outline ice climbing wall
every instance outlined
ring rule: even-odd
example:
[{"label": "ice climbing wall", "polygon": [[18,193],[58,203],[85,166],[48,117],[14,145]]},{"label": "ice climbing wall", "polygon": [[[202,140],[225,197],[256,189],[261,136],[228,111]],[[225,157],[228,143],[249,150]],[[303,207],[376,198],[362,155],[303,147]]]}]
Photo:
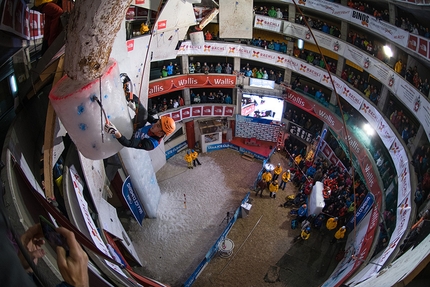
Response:
[{"label": "ice climbing wall", "polygon": [[[107,158],[117,153],[123,147],[112,135],[104,133],[103,128],[107,117],[120,131],[125,137],[130,137],[132,133],[132,124],[126,102],[117,64],[114,60],[110,60],[105,73],[101,78],[88,83],[84,83],[72,80],[65,75],[53,88],[49,96],[52,105],[71,138],[76,145],[79,151],[86,157],[94,160]],[[101,105],[106,113],[106,118],[102,111]]]}]

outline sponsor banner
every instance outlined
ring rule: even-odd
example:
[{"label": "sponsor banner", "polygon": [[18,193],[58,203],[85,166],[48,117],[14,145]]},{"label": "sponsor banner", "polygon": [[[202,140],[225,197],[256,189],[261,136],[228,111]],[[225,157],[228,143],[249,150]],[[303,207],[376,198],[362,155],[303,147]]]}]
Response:
[{"label": "sponsor banner", "polygon": [[400,172],[398,172],[398,198],[397,202],[403,202],[407,200],[411,201],[411,192],[412,194],[411,185],[408,162],[407,162],[400,164],[401,170],[400,168]]},{"label": "sponsor banner", "polygon": [[130,176],[128,176],[123,183],[122,188],[122,195],[134,217],[138,223],[142,226],[142,223],[145,217],[145,213],[142,205],[137,195],[134,191],[131,181]]},{"label": "sponsor banner", "polygon": [[6,1],[2,1],[0,4],[1,5],[0,10],[2,13],[1,17],[0,30],[10,32],[24,39],[29,39],[29,28],[30,14],[26,5],[23,0],[17,1],[10,0]]},{"label": "sponsor banner", "polygon": [[[249,85],[253,87],[258,87],[270,89],[274,89],[275,87],[275,83],[274,81],[261,79],[255,78],[249,78],[250,82]],[[279,56],[278,57],[279,59]]]},{"label": "sponsor banner", "polygon": [[372,105],[369,103],[365,101],[363,101],[363,102],[359,110],[359,111],[362,115],[369,123],[372,127],[376,127],[378,124],[381,118],[381,116],[377,109]]},{"label": "sponsor banner", "polygon": [[406,200],[405,202],[401,203],[397,209],[396,224],[396,228],[390,238],[390,241],[387,247],[382,254],[372,260],[373,264],[369,264],[370,267],[365,274],[360,277],[354,277],[355,282],[360,282],[366,280],[376,274],[381,268],[390,256],[395,250],[400,242],[407,228],[411,212],[411,208]]},{"label": "sponsor banner", "polygon": [[318,117],[324,122],[332,129],[341,137],[343,137],[344,133],[344,127],[342,122],[327,109],[321,106],[316,106],[312,109],[314,110],[314,114]]},{"label": "sponsor banner", "polygon": [[234,88],[236,85],[236,81],[237,77],[234,75],[194,75],[190,74],[188,75],[184,75],[167,78],[160,80],[153,81],[149,83],[148,92],[148,98],[154,97],[171,92],[188,88],[210,87],[215,88]]},{"label": "sponsor banner", "polygon": [[27,7],[26,5],[24,9],[24,3],[21,1],[20,1],[16,3],[16,7],[14,17],[14,28],[16,32],[16,34],[21,35],[25,38],[24,27],[24,21],[25,11]]},{"label": "sponsor banner", "polygon": [[230,143],[223,143],[219,144],[215,144],[209,145],[207,147],[207,152],[213,151],[220,150],[228,148],[230,148]]},{"label": "sponsor banner", "polygon": [[344,256],[328,279],[324,283],[321,287],[338,287],[358,269],[367,257],[371,248],[374,238],[375,231],[378,226],[379,211],[375,206],[357,226],[354,237],[349,235],[345,246],[345,254]]},{"label": "sponsor banner", "polygon": [[283,21],[275,18],[269,17],[264,16],[256,14],[255,16],[254,23],[254,28],[255,28],[277,32],[279,33],[281,30],[281,26]]},{"label": "sponsor banner", "polygon": [[324,139],[326,135],[327,131],[327,129],[324,129],[322,132],[320,137],[319,140],[317,147],[315,151],[315,155],[319,155],[318,154],[320,151],[322,147],[323,142],[324,144]]},{"label": "sponsor banner", "polygon": [[368,156],[366,157],[360,161],[360,166],[368,188],[375,198],[376,207],[381,209],[382,199],[382,195],[383,197],[382,191],[378,183],[378,179],[377,170],[375,171],[373,167],[372,163]]},{"label": "sponsor banner", "polygon": [[347,45],[344,50],[344,52],[343,56],[347,59],[362,67],[364,67],[364,61],[367,56],[367,54],[363,51],[351,45]]},{"label": "sponsor banner", "polygon": [[430,104],[427,100],[423,100],[421,97],[417,96],[415,100],[414,108],[413,110],[417,115],[419,121],[423,127],[426,132],[428,138],[430,139]]},{"label": "sponsor banner", "polygon": [[171,113],[170,117],[176,122],[182,120],[181,117],[181,112],[182,111],[179,110],[175,111],[171,112]]},{"label": "sponsor banner", "polygon": [[298,38],[314,43],[308,28],[305,26],[286,21],[284,21],[283,31],[283,35],[284,34],[297,38]]},{"label": "sponsor banner", "polygon": [[212,106],[203,106],[203,110],[202,115],[205,116],[211,116],[212,114],[213,109]]},{"label": "sponsor banner", "polygon": [[316,67],[311,64],[307,63],[300,63],[300,70],[303,75],[317,82],[321,82],[322,81],[323,73],[324,73],[322,69]]},{"label": "sponsor banner", "polygon": [[224,113],[223,115],[227,117],[232,117],[234,113],[234,107],[230,106],[224,106]]},{"label": "sponsor banner", "polygon": [[325,142],[323,144],[322,150],[321,150],[326,157],[329,157],[332,152],[333,152],[329,145]]},{"label": "sponsor banner", "polygon": [[315,37],[317,41],[320,46],[334,52],[338,54],[343,54],[344,50],[346,46],[343,42],[329,34],[322,32],[320,32],[314,29],[316,31],[313,31]]},{"label": "sponsor banner", "polygon": [[422,37],[419,38],[418,53],[424,57],[428,58],[428,40]]},{"label": "sponsor banner", "polygon": [[401,168],[401,164],[408,162],[408,158],[401,142],[400,143],[400,139],[396,138],[395,140],[394,138],[393,144],[389,148],[389,152],[392,159],[395,167],[398,173],[399,174],[400,174]]},{"label": "sponsor banner", "polygon": [[190,107],[186,108],[181,109],[181,117],[182,119],[186,119],[190,117],[191,117],[191,111]]},{"label": "sponsor banner", "polygon": [[367,214],[370,210],[373,205],[374,201],[374,196],[370,193],[368,193],[365,198],[364,198],[362,203],[358,209],[357,209],[355,218],[354,220],[354,216],[350,218],[350,220],[346,223],[346,227],[348,231],[349,232],[355,228]]},{"label": "sponsor banner", "polygon": [[26,39],[29,39],[30,35],[30,10],[26,6],[24,17],[23,19],[24,23],[24,28],[23,32]]},{"label": "sponsor banner", "polygon": [[406,46],[409,38],[409,33],[386,22],[377,20],[372,16],[357,10],[352,10],[351,14],[349,19],[345,17],[340,17],[350,21],[362,27],[363,28],[378,34],[386,38],[403,46]]},{"label": "sponsor banner", "polygon": [[[350,13],[351,15],[351,10],[349,7],[340,5],[338,4],[327,1],[309,0],[298,0],[300,1],[296,1],[298,5],[317,10],[324,13],[333,15],[337,17],[345,18],[349,18]],[[288,1],[291,2],[292,4],[292,1]]]},{"label": "sponsor banner", "polygon": [[390,85],[390,81],[392,81],[392,78],[395,72],[388,66],[384,63],[380,61],[376,58],[366,55],[364,58],[363,67],[366,71],[372,75],[386,86],[391,87],[393,86],[394,82]]},{"label": "sponsor banner", "polygon": [[134,50],[135,42],[134,44],[134,39],[133,39],[126,41],[127,52],[130,52]]},{"label": "sponsor banner", "polygon": [[[292,122],[290,122],[289,133],[295,136],[300,138],[305,141],[309,143],[311,143],[314,137],[313,138],[313,134],[307,131],[300,126]],[[325,129],[324,131],[326,131]]]},{"label": "sponsor banner", "polygon": [[[89,211],[88,204],[85,199],[83,193],[84,188],[82,179],[80,177],[73,164],[69,169],[71,178],[76,195],[77,201],[84,220],[86,224],[87,230],[93,242],[98,249],[111,259],[112,257],[105,243],[101,237],[99,231],[94,222],[91,216]],[[114,270],[125,277],[127,277],[118,265],[112,263],[106,260],[104,260],[107,265]]]},{"label": "sponsor banner", "polygon": [[293,91],[289,89],[285,90],[286,95],[284,99],[284,100],[300,108],[305,111],[314,115],[313,106],[314,106],[308,99]]},{"label": "sponsor banner", "polygon": [[187,146],[187,142],[185,141],[181,143],[165,152],[166,156],[166,159],[168,159],[172,157],[178,153],[178,151]]},{"label": "sponsor banner", "polygon": [[364,101],[363,97],[361,96],[344,82],[340,79],[335,77],[333,77],[337,93],[349,103],[354,109],[359,110],[362,105]]},{"label": "sponsor banner", "polygon": [[395,134],[383,117],[380,117],[380,120],[377,126],[376,132],[377,132],[381,139],[387,149],[391,146],[395,138],[397,138]]},{"label": "sponsor banner", "polygon": [[[430,104],[427,100],[421,99],[421,93],[393,71],[389,69],[383,64],[373,59],[369,61],[369,70],[377,75],[398,98],[412,111],[416,114],[423,126],[428,138],[430,138]],[[261,49],[250,48],[239,45],[228,44],[223,46],[228,47],[241,57],[247,59],[253,59],[289,69],[302,75],[305,75],[323,84],[331,89],[331,86],[326,78],[328,76],[325,71],[316,67],[310,65],[294,57],[283,55],[281,56],[277,53]],[[332,76],[337,93],[350,103],[355,109],[359,110],[364,100],[362,96],[353,90],[339,78]],[[350,59],[354,62],[363,66],[365,60],[369,56],[360,50],[349,45],[345,47],[344,57]],[[302,98],[287,91],[287,95],[286,100],[309,112],[309,108],[303,106],[304,102],[299,102]],[[391,136],[386,132],[387,138],[386,146],[390,146]],[[381,121],[377,121],[373,127],[376,131]],[[384,125],[386,131],[389,125]],[[214,45],[223,45],[216,42]],[[201,50],[198,54],[204,54]],[[293,101],[294,97],[297,101]]]},{"label": "sponsor banner", "polygon": [[223,116],[223,106],[213,106],[213,116]]},{"label": "sponsor banner", "polygon": [[408,43],[407,47],[415,52],[417,51],[418,45],[418,36],[416,35],[410,34],[409,36]]},{"label": "sponsor banner", "polygon": [[194,106],[190,107],[192,108],[192,117],[201,117],[202,115],[202,108],[204,107],[200,106]]},{"label": "sponsor banner", "polygon": [[41,27],[41,13],[38,12],[33,10],[30,10],[30,17],[29,21],[30,31],[30,38],[33,39],[39,39],[43,37],[43,31]]},{"label": "sponsor banner", "polygon": [[408,108],[412,112],[415,114],[426,132],[427,138],[430,138],[430,103],[422,97],[421,93],[411,85],[405,80],[399,77],[399,81],[396,92],[397,98],[401,100]]}]

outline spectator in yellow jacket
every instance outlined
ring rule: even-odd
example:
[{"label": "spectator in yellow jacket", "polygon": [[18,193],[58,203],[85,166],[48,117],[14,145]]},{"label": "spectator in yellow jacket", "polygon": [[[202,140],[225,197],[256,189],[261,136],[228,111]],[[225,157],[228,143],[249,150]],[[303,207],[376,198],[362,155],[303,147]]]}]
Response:
[{"label": "spectator in yellow jacket", "polygon": [[290,181],[291,177],[290,170],[285,171],[282,175],[282,180],[280,184],[280,188],[283,190],[285,189],[286,183],[288,183]]},{"label": "spectator in yellow jacket", "polygon": [[188,165],[188,169],[193,169],[192,163],[193,161],[192,154],[191,156],[190,151],[187,151],[187,153],[184,157],[184,159],[187,163]]},{"label": "spectator in yellow jacket", "polygon": [[400,58],[396,63],[394,68],[396,72],[400,74],[401,71],[403,66],[402,64],[402,60]]},{"label": "spectator in yellow jacket", "polygon": [[336,217],[332,217],[328,219],[326,223],[326,228],[330,231],[336,228],[338,223],[338,218]]},{"label": "spectator in yellow jacket", "polygon": [[273,180],[270,184],[269,186],[270,196],[271,197],[276,198],[276,194],[279,188],[278,182],[277,180]]},{"label": "spectator in yellow jacket", "polygon": [[279,176],[282,172],[282,168],[280,163],[277,163],[279,164],[275,167],[274,172],[273,180],[277,180]]},{"label": "spectator in yellow jacket", "polygon": [[267,185],[268,188],[269,186],[269,185],[272,180],[272,176],[270,172],[266,170],[265,171],[262,175],[262,179]]},{"label": "spectator in yellow jacket", "polygon": [[339,240],[344,238],[346,231],[346,230],[345,226],[343,226],[338,230],[337,230],[333,238],[330,242],[330,243],[334,243]]},{"label": "spectator in yellow jacket", "polygon": [[303,229],[302,228],[301,234],[302,235],[300,235],[303,240],[305,240],[309,239],[310,235],[310,228],[309,226],[307,227]]},{"label": "spectator in yellow jacket", "polygon": [[202,165],[201,164],[198,159],[198,152],[194,150],[191,150],[191,154],[193,162],[193,166],[196,167],[196,162],[198,165]]}]

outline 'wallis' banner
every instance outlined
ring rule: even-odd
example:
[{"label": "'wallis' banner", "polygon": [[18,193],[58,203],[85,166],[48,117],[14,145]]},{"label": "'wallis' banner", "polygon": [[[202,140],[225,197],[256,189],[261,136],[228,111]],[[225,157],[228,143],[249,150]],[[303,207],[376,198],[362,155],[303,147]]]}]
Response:
[{"label": "'wallis' banner", "polygon": [[208,88],[212,87],[217,88],[234,88],[236,85],[236,75],[227,75],[223,74],[217,75],[207,75],[203,74],[195,75],[190,74],[188,75],[177,76],[156,81],[152,81],[149,85],[148,97],[150,98],[178,90],[181,90],[187,88],[197,88],[201,87]]}]

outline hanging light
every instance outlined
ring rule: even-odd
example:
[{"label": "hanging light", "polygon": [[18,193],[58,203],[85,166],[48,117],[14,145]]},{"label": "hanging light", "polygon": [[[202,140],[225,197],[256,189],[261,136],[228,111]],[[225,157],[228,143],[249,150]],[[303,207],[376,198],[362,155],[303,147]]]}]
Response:
[{"label": "hanging light", "polygon": [[304,43],[303,39],[298,39],[297,41],[297,45],[298,49],[302,50],[304,47]]}]

